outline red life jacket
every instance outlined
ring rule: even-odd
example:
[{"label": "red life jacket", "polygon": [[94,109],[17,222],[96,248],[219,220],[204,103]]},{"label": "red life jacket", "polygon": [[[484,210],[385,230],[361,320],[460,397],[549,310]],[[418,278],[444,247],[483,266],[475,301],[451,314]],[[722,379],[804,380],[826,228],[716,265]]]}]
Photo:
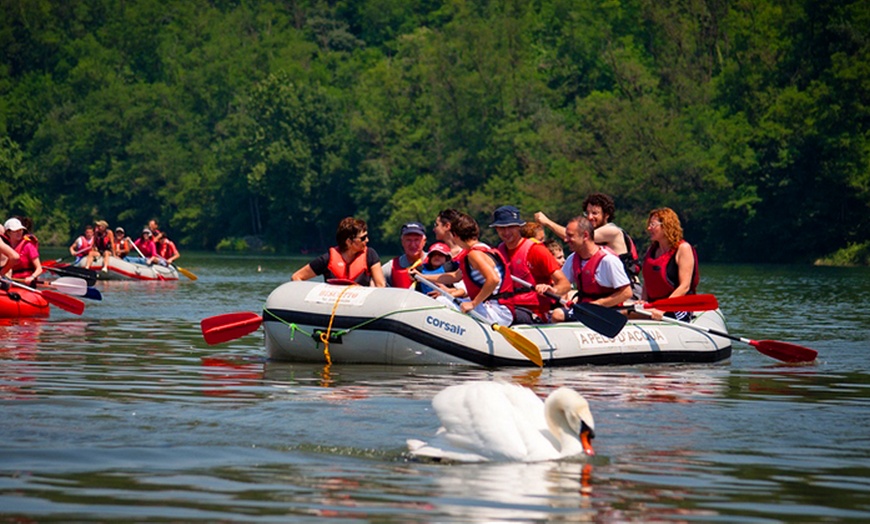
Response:
[{"label": "red life jacket", "polygon": [[93,244],[101,254],[106,251],[110,251],[112,247],[110,239],[108,237],[108,231],[104,231],[101,235],[96,232],[93,238]]},{"label": "red life jacket", "polygon": [[[675,255],[679,245],[686,241],[681,240],[679,244],[657,258],[651,258],[657,244],[651,245],[645,255],[642,269],[644,284],[649,302],[666,298],[670,296],[679,284],[679,269],[677,265]],[[700,278],[697,252],[692,245],[694,261],[693,273],[688,294],[696,293]]]},{"label": "red life jacket", "polygon": [[391,272],[390,273],[392,287],[404,288],[405,289],[410,288],[415,282],[411,277],[407,268],[401,267],[400,258],[402,257],[397,257],[392,260]]},{"label": "red life jacket", "polygon": [[92,249],[94,241],[94,236],[89,239],[83,235],[82,235],[77,238],[75,244],[77,247],[75,256],[84,256]]},{"label": "red life jacket", "polygon": [[172,241],[168,239],[164,239],[160,244],[154,243],[158,246],[157,255],[165,260],[169,258],[174,255],[177,251],[176,247]]},{"label": "red life jacket", "polygon": [[[528,254],[534,243],[528,239],[523,238],[511,258],[506,245],[502,242],[497,248],[504,260],[509,261],[510,273],[532,284],[536,283],[528,262]],[[538,309],[540,304],[537,293],[533,290],[516,294],[512,298],[514,305],[526,306],[536,310]]]},{"label": "red life jacket", "polygon": [[582,302],[590,302],[594,300],[608,296],[614,293],[615,288],[601,286],[595,278],[596,271],[602,259],[608,254],[614,254],[610,248],[600,245],[598,251],[588,259],[581,270],[581,260],[577,253],[574,254],[572,266],[572,271],[574,275],[574,280],[578,289],[578,294]]},{"label": "red life jacket", "polygon": [[635,243],[625,230],[622,230],[624,242],[626,246],[627,252],[618,256],[622,262],[630,281],[636,281],[641,273],[641,264]]},{"label": "red life jacket", "polygon": [[115,243],[115,249],[117,253],[118,251],[119,256],[123,256],[131,251],[130,241],[129,237],[125,236],[123,240],[117,241]]},{"label": "red life jacket", "polygon": [[500,287],[494,291],[492,295],[507,295],[497,299],[498,303],[507,306],[513,314],[515,310],[512,298],[508,298],[513,290],[513,285],[509,266],[500,252],[483,243],[478,243],[471,247],[470,250],[463,250],[455,259],[462,269],[462,279],[469,297],[473,300],[480,292],[484,283],[475,281],[472,277],[473,268],[467,258],[468,253],[472,250],[482,251],[492,258],[496,264],[496,269],[501,277]]},{"label": "red life jacket", "polygon": [[335,278],[351,280],[356,281],[357,278],[363,275],[371,275],[370,270],[367,264],[367,248],[362,251],[348,266],[343,259],[339,250],[332,246],[329,250],[329,260],[327,268]]}]

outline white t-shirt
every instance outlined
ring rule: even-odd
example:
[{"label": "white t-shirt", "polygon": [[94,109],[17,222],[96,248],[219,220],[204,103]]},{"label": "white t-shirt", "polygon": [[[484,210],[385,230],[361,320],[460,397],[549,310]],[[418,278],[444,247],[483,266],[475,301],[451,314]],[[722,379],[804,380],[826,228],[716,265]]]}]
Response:
[{"label": "white t-shirt", "polygon": [[[598,265],[594,276],[596,280],[601,286],[616,289],[630,284],[622,262],[617,256],[611,253],[607,253]],[[573,269],[575,253],[571,253],[566,260],[562,268],[562,271],[574,287],[578,287]],[[580,265],[581,271],[587,261],[581,260]]]}]

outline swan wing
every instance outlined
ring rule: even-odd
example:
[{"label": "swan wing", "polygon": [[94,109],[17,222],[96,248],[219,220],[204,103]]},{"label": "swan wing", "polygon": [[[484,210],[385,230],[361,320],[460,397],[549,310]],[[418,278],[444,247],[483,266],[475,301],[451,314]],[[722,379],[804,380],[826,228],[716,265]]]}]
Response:
[{"label": "swan wing", "polygon": [[433,399],[433,406],[444,428],[440,437],[456,451],[476,454],[491,460],[523,461],[532,460],[546,460],[558,455],[550,439],[543,413],[543,403],[531,390],[515,385],[497,382],[474,382],[446,388]]}]

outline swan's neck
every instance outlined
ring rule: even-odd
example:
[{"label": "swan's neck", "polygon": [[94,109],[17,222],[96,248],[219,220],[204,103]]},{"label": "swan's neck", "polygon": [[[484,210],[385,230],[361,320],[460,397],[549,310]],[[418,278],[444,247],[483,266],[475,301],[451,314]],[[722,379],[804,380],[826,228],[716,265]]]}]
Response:
[{"label": "swan's neck", "polygon": [[584,450],[578,434],[571,426],[567,418],[566,413],[567,406],[563,399],[557,396],[550,396],[545,403],[545,418],[549,429],[552,435],[558,443],[558,450],[561,456],[566,457],[584,453]]}]

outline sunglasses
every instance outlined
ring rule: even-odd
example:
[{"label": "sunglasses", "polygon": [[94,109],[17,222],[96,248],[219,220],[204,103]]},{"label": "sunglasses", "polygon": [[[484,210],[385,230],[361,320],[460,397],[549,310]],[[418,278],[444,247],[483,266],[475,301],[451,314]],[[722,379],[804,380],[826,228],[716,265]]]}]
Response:
[{"label": "sunglasses", "polygon": [[358,240],[364,242],[368,240],[368,234],[365,234],[355,240]]}]

